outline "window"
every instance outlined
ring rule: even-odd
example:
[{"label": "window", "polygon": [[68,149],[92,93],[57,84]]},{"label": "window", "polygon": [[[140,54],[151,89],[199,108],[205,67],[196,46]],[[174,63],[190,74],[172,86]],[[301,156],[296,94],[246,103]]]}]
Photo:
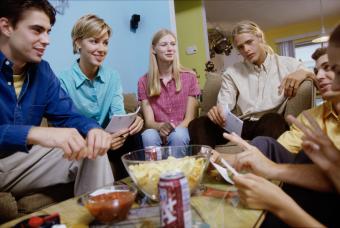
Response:
[{"label": "window", "polygon": [[[306,67],[313,71],[314,65],[315,67],[315,62],[311,57],[311,56],[317,48],[319,48],[325,46],[326,44],[317,43],[313,43],[309,42],[309,43],[296,44],[295,47],[295,58],[303,62]],[[317,106],[323,103],[324,102],[319,93],[320,92],[317,92],[315,100],[315,105]]]},{"label": "window", "polygon": [[316,44],[314,43],[306,43],[302,44],[299,44],[295,45],[295,58],[303,62],[305,66],[312,70],[314,70],[313,69],[315,65],[315,61],[311,58],[311,56],[317,48],[321,47],[321,43]]}]

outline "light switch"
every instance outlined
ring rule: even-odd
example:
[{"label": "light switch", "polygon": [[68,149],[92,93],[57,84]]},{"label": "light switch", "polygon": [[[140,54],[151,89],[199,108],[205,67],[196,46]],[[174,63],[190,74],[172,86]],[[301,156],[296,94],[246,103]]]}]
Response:
[{"label": "light switch", "polygon": [[190,46],[186,48],[186,54],[188,55],[192,55],[197,53],[197,49],[196,45],[192,45],[194,46]]}]

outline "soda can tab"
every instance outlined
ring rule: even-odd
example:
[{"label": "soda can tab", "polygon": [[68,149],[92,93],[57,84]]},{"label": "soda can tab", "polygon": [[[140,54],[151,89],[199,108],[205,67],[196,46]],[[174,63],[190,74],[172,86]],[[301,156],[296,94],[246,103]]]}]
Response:
[{"label": "soda can tab", "polygon": [[146,146],[144,150],[145,152],[145,160],[148,161],[153,161],[162,160],[162,156],[161,151],[157,149],[159,147],[155,146],[147,146],[147,148]]},{"label": "soda can tab", "polygon": [[183,227],[187,228],[192,227],[192,217],[190,205],[190,191],[187,180],[183,172],[177,171],[170,171],[165,173],[161,174],[158,186],[160,203],[161,221],[161,226],[166,228],[175,227]]}]

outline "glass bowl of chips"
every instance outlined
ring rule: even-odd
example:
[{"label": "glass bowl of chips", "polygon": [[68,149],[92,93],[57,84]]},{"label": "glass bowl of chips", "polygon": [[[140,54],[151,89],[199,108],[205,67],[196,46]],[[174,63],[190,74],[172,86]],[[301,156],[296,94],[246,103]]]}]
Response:
[{"label": "glass bowl of chips", "polygon": [[147,147],[144,149],[130,152],[122,156],[122,160],[125,167],[131,178],[137,187],[148,197],[153,200],[158,201],[158,183],[161,174],[171,171],[179,171],[183,172],[187,179],[190,190],[191,193],[195,192],[200,185],[203,177],[204,172],[209,163],[209,158],[212,151],[211,147],[204,145],[190,145],[186,146],[151,147]]}]

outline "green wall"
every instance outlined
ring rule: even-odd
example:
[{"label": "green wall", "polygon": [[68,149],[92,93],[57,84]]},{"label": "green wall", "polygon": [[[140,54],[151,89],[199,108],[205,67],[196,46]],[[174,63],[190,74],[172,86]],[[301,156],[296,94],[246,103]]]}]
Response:
[{"label": "green wall", "polygon": [[[203,27],[202,1],[200,0],[191,1],[175,0],[175,8],[176,20],[177,34],[179,50],[179,54],[180,62],[183,66],[191,69],[195,68],[198,74],[199,80],[201,87],[203,87],[205,80],[205,68],[206,56],[205,41],[204,39],[206,31],[203,31],[204,25]],[[192,55],[186,55],[186,48],[194,45],[197,47],[197,53]]]}]

